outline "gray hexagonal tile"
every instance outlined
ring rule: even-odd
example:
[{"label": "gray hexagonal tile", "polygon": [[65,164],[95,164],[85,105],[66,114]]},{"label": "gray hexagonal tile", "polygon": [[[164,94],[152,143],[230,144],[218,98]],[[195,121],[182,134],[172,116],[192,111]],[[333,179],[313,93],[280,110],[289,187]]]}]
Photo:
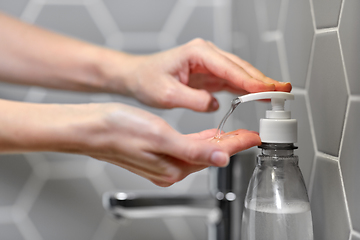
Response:
[{"label": "gray hexagonal tile", "polygon": [[183,134],[195,133],[198,132],[209,129],[216,128],[218,123],[215,123],[213,114],[209,113],[202,113],[196,112],[189,110],[185,110],[182,115],[178,120],[178,124],[179,131]]},{"label": "gray hexagonal tile", "polygon": [[298,141],[297,146],[300,148],[297,150],[295,150],[295,154],[299,156],[299,166],[301,170],[307,187],[309,187],[310,179],[314,158],[315,151],[314,148],[309,120],[306,103],[304,95],[299,94],[295,94],[295,100],[290,102],[290,107],[292,118],[297,119],[298,123]]},{"label": "gray hexagonal tile", "polygon": [[84,6],[76,5],[45,5],[39,15],[35,22],[35,24],[58,32],[62,34],[66,34],[86,41],[101,45],[105,43],[105,39],[104,38],[86,9]]},{"label": "gray hexagonal tile", "polygon": [[16,17],[20,17],[21,14],[25,8],[28,2],[28,0],[7,1],[4,0],[5,1],[0,1],[0,11],[1,11]]},{"label": "gray hexagonal tile", "polygon": [[18,85],[1,82],[0,85],[0,98],[3,99],[15,101],[22,101],[27,94],[29,89],[29,87],[27,86]]},{"label": "gray hexagonal tile", "polygon": [[194,239],[203,240],[204,240],[208,239],[208,235],[207,237],[208,231],[206,230],[208,230],[207,226],[206,221],[204,218],[200,218],[197,217],[193,218],[186,218],[186,221],[188,226],[191,231],[191,232],[194,237]]},{"label": "gray hexagonal tile", "polygon": [[143,239],[154,240],[165,239],[170,240],[174,239],[171,234],[167,227],[164,223],[165,220],[159,219],[136,219],[138,220],[133,220],[128,224],[124,225],[124,224],[119,225],[118,231],[116,233],[113,238],[114,240],[117,239],[126,240]]},{"label": "gray hexagonal tile", "polygon": [[281,8],[282,0],[269,1],[263,0],[259,0],[258,8],[257,9],[259,12],[260,17],[263,17],[266,22],[264,23],[267,25],[267,29],[263,30],[269,31],[273,31],[277,30],[279,21],[279,17]]},{"label": "gray hexagonal tile", "polygon": [[278,81],[283,81],[282,71],[281,66],[280,59],[277,42],[276,41],[272,41],[270,42],[264,42],[260,45],[259,49],[263,49],[259,52],[259,57],[258,55],[257,60],[256,67],[260,70],[267,76]]},{"label": "gray hexagonal tile", "polygon": [[[260,38],[259,24],[254,16],[256,16],[256,12],[255,8],[254,1],[232,1],[232,30],[238,34],[234,36],[240,36],[240,39],[233,39],[237,41],[232,45],[239,44],[238,41],[242,41],[240,49],[236,49],[235,53],[241,58],[255,65],[259,49],[258,49]],[[252,19],[251,24],[249,24],[249,19]]]},{"label": "gray hexagonal tile", "polygon": [[346,240],[349,238],[350,230],[350,226],[349,219],[347,215],[346,204],[342,185],[341,181],[339,165],[337,161],[332,160],[322,157],[317,157],[315,169],[315,174],[312,191],[311,203],[311,207],[313,219],[314,235],[314,239],[325,240],[340,240],[338,239]]},{"label": "gray hexagonal tile", "polygon": [[119,27],[120,31],[125,32],[160,32],[167,19],[176,3],[176,0],[161,0],[145,1],[147,0],[118,1],[104,0],[105,5],[107,6],[111,14],[116,21]]},{"label": "gray hexagonal tile", "polygon": [[142,33],[124,33],[123,38],[123,42],[122,51],[123,51],[134,54],[149,54],[154,53],[160,51],[160,48],[158,44],[158,37],[159,37],[158,33],[144,33],[140,32]]},{"label": "gray hexagonal tile", "polygon": [[87,164],[86,163],[90,158],[90,157],[82,155],[73,154],[54,152],[43,152],[41,153],[48,161],[53,162],[73,162],[75,161],[79,163],[79,166],[83,165]]},{"label": "gray hexagonal tile", "polygon": [[272,109],[269,103],[259,102],[246,102],[248,103],[241,104],[237,107],[233,113],[229,118],[232,118],[233,126],[228,125],[227,128],[223,128],[226,130],[231,131],[237,129],[247,129],[247,130],[259,132],[259,127],[260,119],[265,117],[266,110]]},{"label": "gray hexagonal tile", "polygon": [[165,110],[148,106],[140,102],[133,98],[123,96],[119,95],[113,95],[112,98],[113,102],[117,102],[128,105],[138,108],[140,108],[151,113],[155,115],[160,116],[165,112],[163,111],[167,111],[169,110]]},{"label": "gray hexagonal tile", "polygon": [[335,32],[316,35],[313,60],[310,78],[309,89],[309,96],[315,132],[318,150],[331,155],[336,156],[338,155],[339,147],[343,125],[348,96],[347,93],[343,64],[341,60],[340,50],[337,33]]},{"label": "gray hexagonal tile", "polygon": [[48,89],[46,94],[42,100],[42,103],[56,103],[71,104],[75,104],[88,103],[91,101],[90,99],[91,95],[88,93],[75,92],[69,91],[56,90],[52,90]]},{"label": "gray hexagonal tile", "polygon": [[360,210],[358,205],[360,197],[360,179],[359,170],[360,166],[358,148],[359,150],[360,132],[359,124],[360,114],[360,102],[351,102],[349,107],[349,111],[347,120],[345,125],[344,134],[340,158],[340,163],[342,172],[346,195],[348,200],[349,210],[352,220],[353,228],[359,232],[360,232]]},{"label": "gray hexagonal tile", "polygon": [[56,240],[69,239],[86,240],[91,239],[105,214],[101,204],[102,200],[88,180],[84,179],[74,179],[72,180],[49,180],[42,189],[35,203],[30,211],[29,216],[32,221],[39,232],[43,239],[51,239]]},{"label": "gray hexagonal tile", "polygon": [[354,235],[355,234],[352,235],[350,240],[360,240],[360,234]]},{"label": "gray hexagonal tile", "polygon": [[325,28],[336,27],[338,24],[338,22],[340,11],[342,0],[313,0],[314,13],[315,17],[316,26],[319,30],[321,28]]},{"label": "gray hexagonal tile", "polygon": [[[208,193],[208,174],[202,172],[198,173],[194,173],[189,176],[183,180],[167,188],[159,187],[154,184],[148,180],[125,169],[115,165],[111,164],[106,164],[105,168],[105,172],[106,176],[110,179],[116,189],[108,189],[111,190],[115,190],[135,192],[142,191],[167,192],[171,192],[204,193]],[[195,182],[198,184],[193,184]]]},{"label": "gray hexagonal tile", "polygon": [[357,23],[360,23],[360,16],[357,11],[360,7],[360,2],[355,0],[346,0],[344,4],[342,16],[339,28],[340,38],[347,75],[350,86],[350,90],[352,94],[360,94],[360,83],[359,79],[360,71],[359,65],[360,59],[360,29]]},{"label": "gray hexagonal tile", "polygon": [[290,78],[291,83],[296,87],[304,88],[306,80],[311,51],[311,49],[314,32],[312,17],[310,9],[310,5],[309,1],[288,1],[288,9],[285,26],[284,33],[283,31],[284,37],[285,45]]},{"label": "gray hexagonal tile", "polygon": [[22,240],[24,239],[18,228],[13,224],[0,224],[0,226],[1,238],[5,240]]},{"label": "gray hexagonal tile", "polygon": [[13,205],[19,193],[28,179],[32,171],[31,167],[25,159],[23,155],[19,154],[5,155],[0,155],[0,192],[3,194],[0,194],[0,206],[4,206]]},{"label": "gray hexagonal tile", "polygon": [[162,188],[158,187],[148,180],[120,167],[112,164],[107,164],[105,168],[106,175],[108,176],[116,188],[123,191],[128,191],[149,190],[165,190]]},{"label": "gray hexagonal tile", "polygon": [[193,11],[183,29],[179,35],[177,39],[177,44],[183,44],[195,38],[200,38],[211,41],[214,41],[214,15],[213,11],[214,11],[213,7],[196,7]]}]

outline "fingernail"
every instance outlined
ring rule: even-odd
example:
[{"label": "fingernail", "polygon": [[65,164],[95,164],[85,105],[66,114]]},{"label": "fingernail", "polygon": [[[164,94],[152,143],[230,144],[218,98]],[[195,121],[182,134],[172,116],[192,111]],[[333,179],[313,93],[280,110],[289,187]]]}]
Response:
[{"label": "fingernail", "polygon": [[219,108],[219,104],[217,100],[213,100],[211,104],[211,109],[214,110],[218,109]]},{"label": "fingernail", "polygon": [[218,151],[216,151],[212,153],[211,157],[211,161],[214,165],[219,166],[226,166],[228,164],[229,160],[229,155],[226,153]]}]

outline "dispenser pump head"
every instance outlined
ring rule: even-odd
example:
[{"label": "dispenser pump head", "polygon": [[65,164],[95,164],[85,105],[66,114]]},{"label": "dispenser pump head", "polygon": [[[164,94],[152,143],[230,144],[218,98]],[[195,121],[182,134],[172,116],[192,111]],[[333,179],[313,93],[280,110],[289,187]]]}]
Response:
[{"label": "dispenser pump head", "polygon": [[260,119],[260,125],[259,132],[262,142],[267,143],[297,143],[297,123],[296,119],[291,119],[291,111],[285,111],[284,104],[285,106],[285,100],[294,100],[294,95],[290,93],[284,92],[261,92],[259,93],[249,94],[239,97],[239,99],[242,103],[255,100],[267,99],[271,99],[272,110],[266,111],[266,119]]}]

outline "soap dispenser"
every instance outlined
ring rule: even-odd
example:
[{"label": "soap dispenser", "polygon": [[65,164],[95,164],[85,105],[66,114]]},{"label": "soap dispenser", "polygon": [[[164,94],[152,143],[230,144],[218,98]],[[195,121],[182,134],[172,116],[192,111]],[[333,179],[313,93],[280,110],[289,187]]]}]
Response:
[{"label": "soap dispenser", "polygon": [[309,200],[302,174],[298,165],[298,156],[294,155],[295,144],[297,141],[297,123],[296,119],[291,119],[291,115],[290,111],[285,111],[284,106],[285,100],[294,100],[294,95],[290,93],[280,92],[264,92],[260,93],[250,94],[239,97],[241,103],[255,100],[266,99],[271,99],[272,109],[266,112],[266,118],[260,120],[260,125],[259,132],[262,143],[259,147],[261,150],[261,154],[257,156],[257,165],[248,186],[247,193],[245,199],[241,230],[241,240],[313,240],[313,232],[312,219]]}]

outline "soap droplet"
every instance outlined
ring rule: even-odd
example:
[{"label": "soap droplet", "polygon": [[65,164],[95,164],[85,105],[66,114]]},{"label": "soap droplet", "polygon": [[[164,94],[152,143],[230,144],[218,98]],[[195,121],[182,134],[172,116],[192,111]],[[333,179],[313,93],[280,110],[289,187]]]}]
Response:
[{"label": "soap droplet", "polygon": [[230,109],[229,110],[224,117],[220,123],[217,129],[217,131],[215,137],[213,138],[218,139],[221,137],[221,133],[223,130],[223,126],[224,128],[225,123],[228,118],[233,112],[236,108],[241,102],[242,101],[238,98],[236,98],[232,100]]}]

